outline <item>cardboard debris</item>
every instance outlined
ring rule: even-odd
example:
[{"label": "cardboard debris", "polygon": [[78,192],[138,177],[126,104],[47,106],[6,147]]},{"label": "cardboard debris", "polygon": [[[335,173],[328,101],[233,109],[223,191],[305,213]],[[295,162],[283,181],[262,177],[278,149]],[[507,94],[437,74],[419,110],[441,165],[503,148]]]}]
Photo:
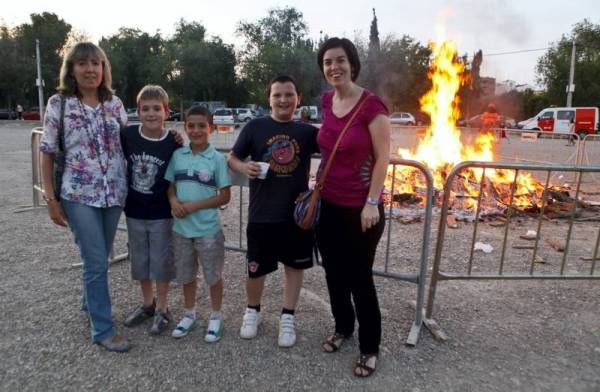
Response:
[{"label": "cardboard debris", "polygon": [[564,243],[563,243],[560,241],[552,239],[546,239],[546,243],[552,247],[554,249],[559,252],[564,252],[565,247]]},{"label": "cardboard debris", "polygon": [[457,225],[456,219],[454,215],[448,215],[447,218],[447,226],[450,228],[454,229],[458,228],[458,223]]},{"label": "cardboard debris", "polygon": [[401,217],[398,219],[400,223],[405,224],[409,224],[421,222],[421,216],[415,215],[417,216],[405,216]]},{"label": "cardboard debris", "polygon": [[489,225],[493,227],[502,227],[506,225],[506,222],[504,221],[500,221],[499,220],[495,221],[489,222]]},{"label": "cardboard debris", "polygon": [[526,240],[535,240],[537,236],[537,232],[534,230],[528,230],[525,235],[520,235],[519,238]]},{"label": "cardboard debris", "polygon": [[546,261],[540,256],[536,254],[534,262],[536,263],[545,264],[546,264]]}]

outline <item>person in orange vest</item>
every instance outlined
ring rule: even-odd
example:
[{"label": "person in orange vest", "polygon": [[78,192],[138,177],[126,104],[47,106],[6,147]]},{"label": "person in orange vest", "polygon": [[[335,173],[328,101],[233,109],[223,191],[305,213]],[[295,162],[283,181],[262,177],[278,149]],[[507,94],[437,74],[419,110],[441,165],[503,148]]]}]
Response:
[{"label": "person in orange vest", "polygon": [[494,104],[490,103],[487,107],[486,111],[481,115],[482,124],[481,128],[482,132],[491,132],[493,129],[498,127],[499,125],[500,116],[499,115]]},{"label": "person in orange vest", "polygon": [[[485,133],[492,133],[495,129],[500,127],[500,116],[497,111],[495,106],[493,103],[489,103],[485,112],[481,116],[482,124],[480,132]],[[506,133],[504,129],[502,129],[499,134],[499,138],[507,138]]]}]

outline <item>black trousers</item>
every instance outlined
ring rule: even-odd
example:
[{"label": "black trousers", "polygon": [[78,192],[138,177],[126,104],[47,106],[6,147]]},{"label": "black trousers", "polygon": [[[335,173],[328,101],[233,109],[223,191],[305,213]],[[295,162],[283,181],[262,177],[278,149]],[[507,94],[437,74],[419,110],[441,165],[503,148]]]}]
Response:
[{"label": "black trousers", "polygon": [[350,208],[337,205],[322,200],[319,224],[316,231],[318,247],[322,257],[330,299],[332,313],[335,321],[335,331],[346,336],[353,335],[356,318],[358,322],[358,333],[360,352],[364,354],[378,354],[381,337],[381,316],[372,272],[372,268],[377,245],[384,231],[385,221],[383,206],[379,205],[380,218],[377,225],[362,233],[360,217],[362,208]]}]

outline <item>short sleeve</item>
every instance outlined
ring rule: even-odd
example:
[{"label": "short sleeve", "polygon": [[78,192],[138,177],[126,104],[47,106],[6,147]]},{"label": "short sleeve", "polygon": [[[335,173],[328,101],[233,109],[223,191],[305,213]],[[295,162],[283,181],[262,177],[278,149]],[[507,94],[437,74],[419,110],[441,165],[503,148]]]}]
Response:
[{"label": "short sleeve", "polygon": [[58,130],[60,122],[60,95],[54,95],[49,98],[46,108],[43,125],[43,133],[39,148],[40,151],[46,153],[56,153],[58,149]]},{"label": "short sleeve", "polygon": [[238,137],[231,151],[238,159],[243,160],[247,158],[250,153],[250,146],[249,139],[250,139],[249,135],[251,131],[254,127],[252,121],[243,128]]},{"label": "short sleeve", "polygon": [[177,155],[178,154],[174,153],[170,160],[166,170],[164,178],[168,181],[170,182],[174,182],[174,177],[175,163]]},{"label": "short sleeve", "polygon": [[389,112],[387,107],[383,101],[380,97],[375,95],[370,95],[372,96],[367,97],[365,102],[361,111],[361,115],[362,119],[367,125],[371,123],[378,115],[382,114],[389,117]]},{"label": "short sleeve", "polygon": [[122,102],[118,97],[114,96],[113,97],[113,105],[112,109],[113,111],[113,115],[117,118],[119,123],[122,128],[126,127],[128,122],[127,115]]},{"label": "short sleeve", "polygon": [[218,189],[222,189],[231,186],[231,181],[230,177],[228,173],[228,169],[226,159],[224,155],[218,152],[218,158],[216,168],[215,179]]}]

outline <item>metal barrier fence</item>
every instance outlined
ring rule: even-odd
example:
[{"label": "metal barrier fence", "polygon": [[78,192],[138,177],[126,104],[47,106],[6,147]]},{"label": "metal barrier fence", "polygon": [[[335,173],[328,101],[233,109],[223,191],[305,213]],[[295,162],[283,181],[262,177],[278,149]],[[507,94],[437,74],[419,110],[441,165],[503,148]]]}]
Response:
[{"label": "metal barrier fence", "polygon": [[[411,167],[418,171],[424,180],[426,198],[422,213],[424,214],[422,240],[419,262],[415,267],[415,271],[407,272],[397,272],[396,266],[402,263],[391,261],[399,255],[391,255],[392,235],[399,224],[394,221],[392,202],[387,208],[386,218],[387,222],[386,240],[380,242],[373,271],[375,275],[413,283],[417,285],[417,292],[416,301],[412,301],[415,308],[415,317],[405,344],[413,346],[417,344],[422,324],[422,312],[424,299],[433,205],[433,180],[430,172],[423,164],[413,161],[394,159],[390,161],[391,173],[388,178],[392,185],[388,191],[391,197],[395,193],[394,185],[396,181],[396,167],[405,166]],[[233,189],[232,194],[232,202],[221,211],[223,227],[226,239],[226,249],[239,252],[246,252],[246,237],[243,232],[247,222],[249,191],[247,178],[241,174],[230,171]],[[42,190],[41,173],[41,154],[39,150],[39,143],[43,133],[40,127],[31,132],[32,176],[33,206],[22,209],[18,212],[44,207],[40,202]],[[228,153],[233,142],[232,137],[228,135],[218,140],[217,148],[220,152]],[[114,256],[111,252],[109,263],[128,259],[128,252]],[[315,174],[321,157],[317,156],[313,158],[311,171]],[[126,231],[125,225],[119,225],[119,230]],[[213,136],[212,140],[221,136],[217,134]],[[71,265],[76,266],[82,265],[77,263]]]},{"label": "metal barrier fence", "polygon": [[[423,322],[423,307],[430,242],[434,196],[433,179],[431,173],[422,163],[415,161],[396,159],[390,159],[391,173],[388,168],[388,176],[387,180],[391,182],[390,189],[387,190],[391,199],[388,205],[386,217],[387,222],[387,236],[385,242],[380,243],[379,248],[384,247],[383,267],[380,267],[381,261],[376,260],[373,271],[374,275],[396,279],[413,283],[417,285],[417,297],[413,304],[415,309],[415,317],[405,344],[411,346],[415,346],[419,338],[420,332]],[[401,273],[395,272],[391,266],[391,259],[401,258],[399,254],[390,255],[390,251],[392,243],[392,235],[394,227],[398,226],[393,216],[393,197],[395,193],[396,175],[398,166],[415,168],[424,180],[425,188],[425,194],[424,217],[422,228],[420,256],[416,271],[409,273]]]},{"label": "metal barrier fence", "polygon": [[41,169],[41,155],[39,152],[39,146],[41,138],[43,134],[43,129],[40,127],[36,127],[31,132],[30,144],[31,148],[32,179],[32,204],[30,205],[21,206],[14,212],[17,213],[28,211],[39,208],[45,207],[40,204],[40,200],[43,192],[42,186]]},{"label": "metal barrier fence", "polygon": [[[600,172],[600,166],[534,165],[530,164],[477,162],[461,162],[449,173],[444,189],[444,194],[435,253],[424,322],[436,338],[446,340],[446,335],[432,318],[434,303],[438,282],[444,280],[498,280],[551,279],[559,280],[592,279],[600,279],[600,275],[596,269],[596,263],[600,258],[600,229],[597,235],[590,235],[590,227],[580,227],[574,224],[580,219],[582,203],[580,196],[584,176]],[[486,172],[494,169],[511,170],[514,174],[505,215],[506,219],[500,237],[488,230],[480,235],[488,244],[478,241],[482,200],[484,193],[483,186]],[[450,200],[455,181],[463,181],[465,177],[460,174],[471,169],[481,172],[476,196],[477,204],[473,224],[473,233],[469,241],[465,242],[458,232],[449,235],[451,241],[445,242],[448,215],[451,207]],[[539,211],[530,212],[530,216],[535,218],[535,233],[529,233],[527,240],[534,241],[532,246],[519,244],[525,238],[514,233],[519,227],[511,229],[511,220],[517,211],[515,204],[517,188],[516,183],[521,171],[545,173],[544,189]],[[565,228],[555,224],[547,230],[543,224],[548,222],[546,212],[554,210],[558,202],[549,203],[549,195],[564,196],[564,193],[550,188],[551,172],[568,172],[576,175],[575,194],[570,197],[571,202],[563,205],[561,217],[569,220]],[[475,257],[475,249],[484,249],[481,244],[488,245],[489,253],[481,252],[481,257]],[[491,252],[494,247],[501,249],[499,259]],[[540,247],[543,229],[547,247]],[[443,267],[441,258],[446,258]],[[509,249],[509,243],[514,244]]]},{"label": "metal barrier fence", "polygon": [[[587,134],[583,139],[582,144],[579,164],[584,166],[589,165],[600,165],[600,135],[596,134]],[[593,181],[600,184],[600,176],[594,173],[592,176]]]}]

